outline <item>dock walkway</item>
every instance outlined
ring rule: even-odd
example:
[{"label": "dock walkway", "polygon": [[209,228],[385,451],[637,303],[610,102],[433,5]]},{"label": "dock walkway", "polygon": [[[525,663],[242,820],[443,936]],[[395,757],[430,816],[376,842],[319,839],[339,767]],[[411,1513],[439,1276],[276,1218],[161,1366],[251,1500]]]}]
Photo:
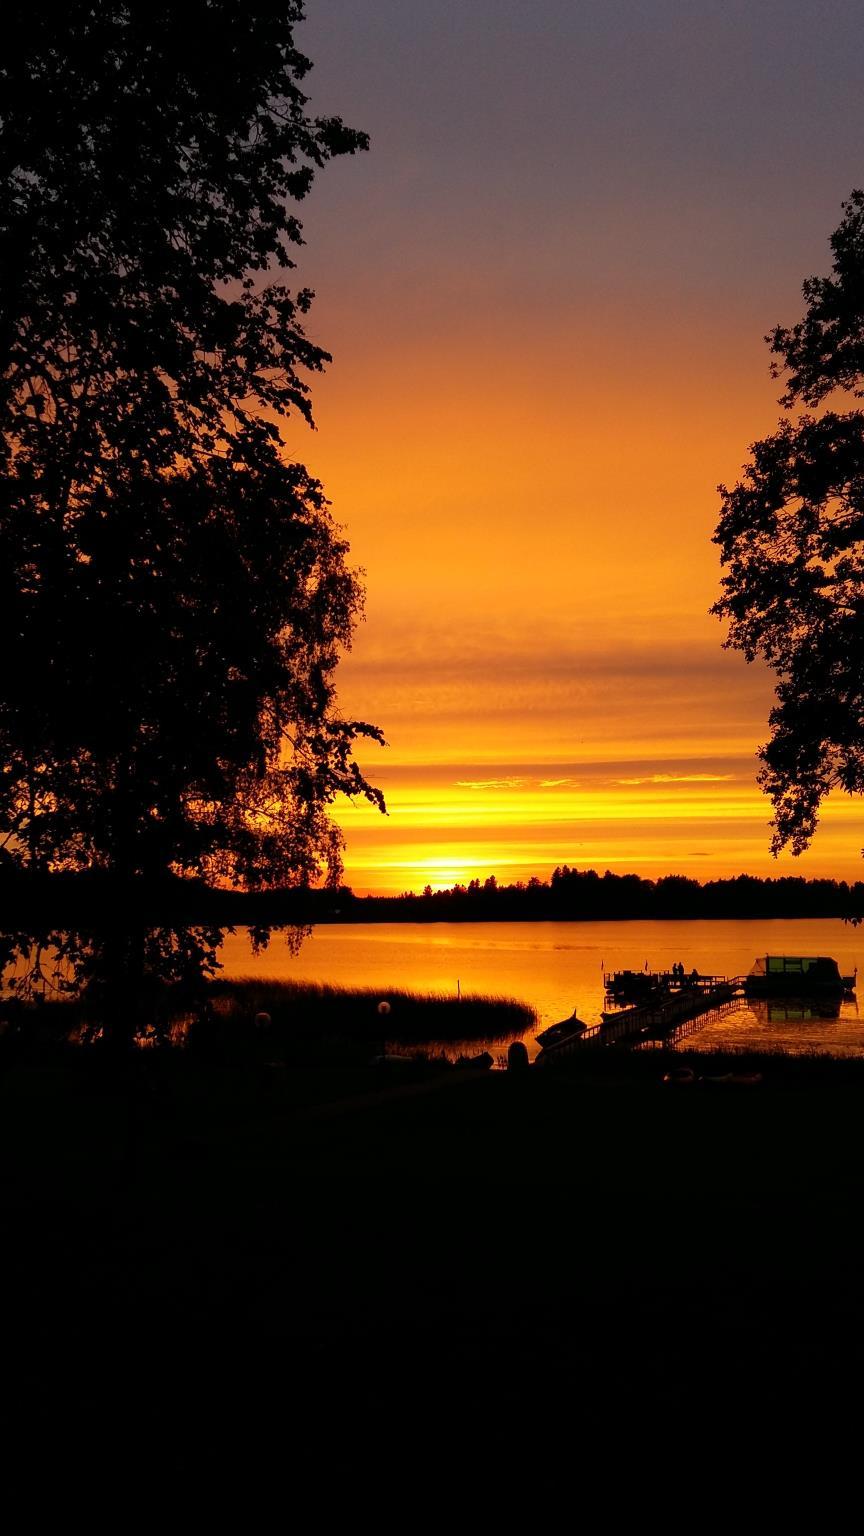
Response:
[{"label": "dock walkway", "polygon": [[545,1047],[538,1059],[549,1060],[568,1055],[587,1042],[628,1046],[675,1043],[721,1015],[739,1006],[744,993],[741,978],[699,977],[700,985],[683,985],[673,992],[654,996],[646,1001],[614,1012],[604,1012],[599,1024]]}]

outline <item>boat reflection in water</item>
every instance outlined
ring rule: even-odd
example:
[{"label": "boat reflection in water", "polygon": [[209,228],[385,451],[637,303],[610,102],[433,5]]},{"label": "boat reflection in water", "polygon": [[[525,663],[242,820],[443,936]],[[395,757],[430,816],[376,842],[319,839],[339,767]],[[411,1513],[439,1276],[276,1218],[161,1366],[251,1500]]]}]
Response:
[{"label": "boat reflection in water", "polygon": [[864,1056],[864,1022],[859,1018],[856,1001],[836,995],[832,998],[822,997],[742,998],[739,1005],[683,1042],[682,1048],[692,1051],[722,1050],[768,1052],[778,1050],[791,1053],[826,1053],[838,1056]]},{"label": "boat reflection in water", "polygon": [[841,999],[839,995],[835,997],[814,998],[788,997],[781,999],[769,999],[763,1002],[751,998],[748,1005],[758,1018],[763,1009],[769,1023],[789,1023],[836,1019],[840,1017]]}]

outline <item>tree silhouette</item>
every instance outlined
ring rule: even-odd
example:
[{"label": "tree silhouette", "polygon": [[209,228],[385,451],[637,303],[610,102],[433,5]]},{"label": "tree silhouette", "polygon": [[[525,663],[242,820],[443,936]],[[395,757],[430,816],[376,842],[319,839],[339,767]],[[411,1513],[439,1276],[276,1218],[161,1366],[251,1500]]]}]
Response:
[{"label": "tree silhouette", "polygon": [[[776,705],[770,713],[771,739],[761,750],[760,782],[774,803],[774,852],[788,845],[796,855],[807,847],[816,829],[820,804],[833,787],[860,794],[864,788],[864,414],[860,409],[828,409],[781,420],[775,433],[753,445],[743,479],[730,490],[721,485],[722,513],[715,537],[725,562],[724,593],[713,611],[732,620],[727,644],[743,651],[749,661],[761,655],[777,674]],[[833,276],[806,280],[803,290],[807,308],[803,320],[789,329],[777,326],[767,339],[775,358],[771,372],[788,375],[782,406],[818,407],[840,390],[859,400],[864,394],[864,193],[855,190],[843,208],[843,220],[832,237]]]},{"label": "tree silhouette", "polygon": [[311,117],[300,84],[310,64],[293,46],[302,5],[195,0],[187,5],[101,2],[6,8],[0,76],[4,105],[0,135],[0,426],[0,841],[3,860],[36,874],[73,870],[102,873],[117,914],[94,942],[70,931],[60,940],[78,977],[110,984],[199,973],[211,963],[220,930],[128,922],[132,891],[176,874],[251,888],[339,879],[341,839],[326,810],[340,790],[382,802],[351,756],[357,736],[381,739],[376,727],[339,717],[333,677],[340,650],[349,644],[363,595],[319,484],[286,454],[279,427],[291,411],[311,422],[308,377],[330,359],[302,329],[312,295],[285,280],[302,233],[294,208],[329,157],[365,148],[366,138],[335,119]]}]

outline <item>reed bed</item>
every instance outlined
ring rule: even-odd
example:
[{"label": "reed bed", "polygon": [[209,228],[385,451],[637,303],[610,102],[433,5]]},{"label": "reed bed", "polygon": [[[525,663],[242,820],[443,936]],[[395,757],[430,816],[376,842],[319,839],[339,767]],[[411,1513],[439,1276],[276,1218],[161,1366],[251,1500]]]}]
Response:
[{"label": "reed bed", "polygon": [[331,985],[243,978],[211,985],[208,1014],[192,1032],[193,1039],[222,1030],[231,1033],[265,1033],[274,1044],[305,1038],[337,1037],[375,1045],[448,1045],[477,1042],[503,1043],[536,1026],[537,1016],[533,1007],[510,998],[476,994],[455,998],[449,995],[411,992],[403,989],[343,988]]},{"label": "reed bed", "polygon": [[[290,1057],[324,1054],[384,1053],[404,1047],[437,1051],[501,1044],[537,1026],[536,1012],[529,1006],[509,998],[477,995],[455,997],[401,989],[345,988],[321,984],[243,978],[213,982],[196,1002],[167,992],[157,1000],[152,1020],[143,1023],[137,1038],[138,1046],[173,1045],[196,1055]],[[0,1008],[0,1040],[5,1048],[37,1050],[97,1044],[101,1036],[98,1022],[78,999],[38,1001],[6,1001]]]}]

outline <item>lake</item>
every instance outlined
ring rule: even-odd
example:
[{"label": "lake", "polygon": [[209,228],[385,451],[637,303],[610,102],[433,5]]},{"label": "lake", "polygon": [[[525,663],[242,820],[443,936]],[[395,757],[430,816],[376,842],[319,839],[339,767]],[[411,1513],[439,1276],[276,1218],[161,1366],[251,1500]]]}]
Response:
[{"label": "lake", "polygon": [[[864,944],[864,932],[833,918],[765,921],[678,921],[319,925],[297,955],[292,955],[276,934],[268,949],[255,957],[244,930],[228,938],[221,952],[225,977],[253,976],[324,983],[346,987],[401,988],[454,995],[457,990],[513,997],[534,1005],[542,1027],[576,1013],[587,1023],[598,1023],[603,1003],[603,971],[624,969],[668,971],[675,961],[704,973],[734,976],[747,972],[758,954],[833,955],[845,975],[855,970]],[[838,1055],[864,1055],[864,1021],[859,1019],[857,1002],[844,1000],[837,1018],[805,1017],[811,1010],[754,1003],[742,1007],[709,1024],[685,1041],[688,1049],[744,1048],[751,1049],[823,1050]],[[533,1037],[525,1037],[534,1055]]]}]

